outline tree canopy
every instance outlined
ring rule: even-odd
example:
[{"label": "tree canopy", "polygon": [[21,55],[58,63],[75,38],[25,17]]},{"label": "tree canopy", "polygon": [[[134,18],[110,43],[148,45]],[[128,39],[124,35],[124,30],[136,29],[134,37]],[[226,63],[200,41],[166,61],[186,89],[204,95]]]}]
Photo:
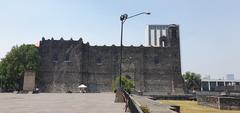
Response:
[{"label": "tree canopy", "polygon": [[197,74],[193,72],[185,72],[187,73],[183,74],[183,76],[187,89],[192,90],[192,91],[195,90],[200,90],[201,88],[201,75],[199,74]]},{"label": "tree canopy", "polygon": [[9,51],[5,57],[6,58],[1,59],[0,64],[0,74],[1,84],[3,89],[18,89],[18,90],[22,89],[23,79],[24,72],[27,70],[30,70],[37,71],[39,63],[39,59],[38,50],[34,45],[28,45],[24,44],[20,46],[15,46],[11,49],[10,53]]}]

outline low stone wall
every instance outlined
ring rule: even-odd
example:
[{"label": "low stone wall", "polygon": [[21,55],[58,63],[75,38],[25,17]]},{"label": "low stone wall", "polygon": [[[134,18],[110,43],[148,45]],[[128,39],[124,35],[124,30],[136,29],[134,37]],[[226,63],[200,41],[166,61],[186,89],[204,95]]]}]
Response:
[{"label": "low stone wall", "polygon": [[150,97],[143,96],[133,95],[131,96],[135,102],[136,103],[138,103],[138,106],[144,106],[148,108],[150,112],[151,113],[180,113],[180,106],[174,105],[162,104],[158,101],[160,100],[155,100],[157,101],[150,99],[148,98]]},{"label": "low stone wall", "polygon": [[218,103],[218,98],[220,97],[212,96],[202,96],[201,98],[197,98],[198,102],[198,104],[202,105],[211,106],[209,107],[219,108]]},{"label": "low stone wall", "polygon": [[236,110],[240,110],[240,98],[232,97],[220,97],[219,100],[220,105],[219,103],[220,110],[221,109],[225,109]]},{"label": "low stone wall", "polygon": [[232,96],[233,97],[228,96],[214,95],[206,95],[202,94],[204,95],[197,95],[197,98],[198,104],[211,107],[219,109],[235,110],[240,110],[240,97],[236,97]]},{"label": "low stone wall", "polygon": [[125,98],[129,101],[127,101],[126,105],[128,105],[128,107],[131,113],[143,113],[143,112],[140,107],[140,105],[138,105],[130,95],[125,91],[123,91]]}]

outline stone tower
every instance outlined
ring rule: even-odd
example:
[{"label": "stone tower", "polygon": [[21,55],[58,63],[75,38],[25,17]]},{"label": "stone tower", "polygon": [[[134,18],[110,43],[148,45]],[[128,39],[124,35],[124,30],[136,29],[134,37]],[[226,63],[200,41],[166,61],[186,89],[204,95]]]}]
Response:
[{"label": "stone tower", "polygon": [[[148,69],[150,66],[152,71],[150,74],[150,71],[145,79],[145,81],[148,85],[149,86],[145,87],[146,93],[149,92],[149,94],[153,93],[154,92],[158,95],[160,91],[164,96],[166,93],[171,94],[180,94],[184,93],[184,83],[183,79],[181,75],[181,68],[180,47],[180,39],[179,26],[174,24],[169,24],[171,25],[148,25],[146,30],[147,42],[146,48],[151,48],[151,50],[155,49],[155,50],[154,54],[151,54],[154,60],[155,65],[150,65],[146,67]],[[150,57],[150,56],[149,54],[148,57]]]}]

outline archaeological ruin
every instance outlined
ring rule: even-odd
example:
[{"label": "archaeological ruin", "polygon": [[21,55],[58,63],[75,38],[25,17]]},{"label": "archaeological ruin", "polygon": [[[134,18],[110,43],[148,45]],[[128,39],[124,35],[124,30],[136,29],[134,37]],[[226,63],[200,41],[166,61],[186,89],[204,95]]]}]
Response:
[{"label": "archaeological ruin", "polygon": [[[38,83],[38,87],[44,92],[65,92],[70,91],[75,92],[79,92],[78,85],[83,84],[89,87],[87,88],[88,92],[105,92],[112,91],[112,82],[119,75],[120,51],[120,46],[92,46],[88,43],[84,43],[82,39],[76,40],[65,40],[62,38],[59,40],[41,38],[39,49],[40,57],[40,67],[38,73],[41,83]],[[179,26],[174,24],[169,25],[149,25],[149,36],[153,36],[155,39],[154,45],[151,45],[151,38],[149,38],[149,46],[123,46],[122,75],[129,76],[134,81],[135,87],[134,91],[139,91],[143,93],[143,95],[175,95],[184,94],[185,89],[183,79],[181,75],[180,45]]]}]

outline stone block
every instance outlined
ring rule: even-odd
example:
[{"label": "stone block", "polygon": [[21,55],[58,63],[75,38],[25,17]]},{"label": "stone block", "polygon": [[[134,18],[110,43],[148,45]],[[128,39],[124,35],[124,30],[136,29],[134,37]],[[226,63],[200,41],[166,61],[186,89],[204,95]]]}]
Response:
[{"label": "stone block", "polygon": [[26,71],[24,74],[24,79],[23,90],[26,91],[33,91],[35,87],[35,72],[33,71]]}]

